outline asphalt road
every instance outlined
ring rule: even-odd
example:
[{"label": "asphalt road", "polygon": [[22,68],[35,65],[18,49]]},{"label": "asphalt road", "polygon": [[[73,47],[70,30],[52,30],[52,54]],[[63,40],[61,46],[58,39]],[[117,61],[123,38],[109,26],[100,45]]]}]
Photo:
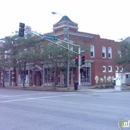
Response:
[{"label": "asphalt road", "polygon": [[123,118],[127,121],[130,120],[130,92],[121,92],[103,93],[81,92],[51,92],[39,91],[35,91],[8,89],[0,89],[0,130],[118,130],[118,121]]}]

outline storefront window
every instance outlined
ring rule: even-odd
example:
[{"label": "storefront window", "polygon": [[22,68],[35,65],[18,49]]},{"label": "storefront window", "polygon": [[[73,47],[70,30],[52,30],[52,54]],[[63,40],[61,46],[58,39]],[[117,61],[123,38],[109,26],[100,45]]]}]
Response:
[{"label": "storefront window", "polygon": [[54,72],[48,68],[45,68],[44,70],[45,82],[54,82]]},{"label": "storefront window", "polygon": [[9,81],[9,71],[5,71],[4,74],[4,82],[8,83]]}]

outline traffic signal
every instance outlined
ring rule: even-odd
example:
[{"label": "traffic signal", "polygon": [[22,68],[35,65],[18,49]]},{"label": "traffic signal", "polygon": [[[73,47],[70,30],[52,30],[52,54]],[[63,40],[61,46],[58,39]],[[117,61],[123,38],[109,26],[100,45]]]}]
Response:
[{"label": "traffic signal", "polygon": [[19,35],[20,37],[24,37],[25,24],[23,23],[19,23]]},{"label": "traffic signal", "polygon": [[79,66],[78,65],[78,56],[76,56],[75,59],[75,65]]},{"label": "traffic signal", "polygon": [[85,56],[82,56],[81,64],[84,65],[85,63]]}]

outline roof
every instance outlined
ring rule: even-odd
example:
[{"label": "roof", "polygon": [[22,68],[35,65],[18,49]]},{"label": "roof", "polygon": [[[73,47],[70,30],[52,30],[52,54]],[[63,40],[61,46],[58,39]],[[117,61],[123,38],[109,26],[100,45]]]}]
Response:
[{"label": "roof", "polygon": [[67,21],[68,22],[76,24],[76,23],[71,20],[70,19],[68,16],[63,16],[60,21],[56,23],[56,24]]},{"label": "roof", "polygon": [[130,42],[130,37],[128,37],[124,40],[127,42]]}]

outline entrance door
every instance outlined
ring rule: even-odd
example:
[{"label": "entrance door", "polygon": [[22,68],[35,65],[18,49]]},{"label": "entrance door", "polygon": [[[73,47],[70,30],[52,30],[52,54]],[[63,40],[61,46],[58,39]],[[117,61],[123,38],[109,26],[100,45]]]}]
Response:
[{"label": "entrance door", "polygon": [[41,86],[41,72],[40,71],[36,71],[36,86]]},{"label": "entrance door", "polygon": [[90,67],[85,67],[81,69],[81,81],[82,85],[90,85],[91,84],[90,71]]},{"label": "entrance door", "polygon": [[60,71],[59,75],[59,79],[58,82],[59,86],[65,87],[66,85],[67,87],[67,75],[66,71]]}]

